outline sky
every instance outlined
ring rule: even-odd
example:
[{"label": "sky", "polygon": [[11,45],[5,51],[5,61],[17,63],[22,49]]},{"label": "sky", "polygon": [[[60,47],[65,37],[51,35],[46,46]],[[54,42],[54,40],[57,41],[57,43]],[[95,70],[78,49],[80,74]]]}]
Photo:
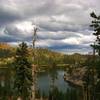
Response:
[{"label": "sky", "polygon": [[28,43],[30,45],[32,44],[33,32],[34,27],[37,27],[38,29],[37,34],[37,38],[36,47],[48,48],[55,51],[63,53],[76,53],[74,52],[81,53],[87,53],[92,51],[90,44],[94,42],[95,37],[92,35],[93,31],[89,26],[91,23],[92,18],[91,20],[90,14],[92,11],[96,12],[96,14],[100,15],[100,0],[0,0],[0,42],[5,42],[12,45],[16,45],[24,41]]}]

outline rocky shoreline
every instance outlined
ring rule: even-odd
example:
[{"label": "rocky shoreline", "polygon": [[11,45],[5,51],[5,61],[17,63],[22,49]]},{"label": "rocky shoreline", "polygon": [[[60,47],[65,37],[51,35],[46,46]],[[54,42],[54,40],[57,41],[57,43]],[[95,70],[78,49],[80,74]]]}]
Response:
[{"label": "rocky shoreline", "polygon": [[66,82],[73,86],[83,87],[83,83],[84,85],[83,81],[83,77],[86,71],[87,70],[83,67],[84,68],[77,68],[75,72],[74,71],[72,75],[70,75],[65,73],[63,77]]}]

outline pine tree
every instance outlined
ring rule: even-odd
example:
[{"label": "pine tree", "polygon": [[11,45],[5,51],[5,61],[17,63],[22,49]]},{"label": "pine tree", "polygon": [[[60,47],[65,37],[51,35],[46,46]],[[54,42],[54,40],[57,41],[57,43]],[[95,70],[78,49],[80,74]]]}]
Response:
[{"label": "pine tree", "polygon": [[92,24],[90,25],[93,29],[94,31],[93,35],[97,36],[96,37],[96,42],[95,40],[96,44],[95,45],[91,45],[98,53],[99,57],[100,55],[100,16],[97,16],[93,11],[90,15],[93,19]]},{"label": "pine tree", "polygon": [[[93,93],[94,99],[92,100],[95,100],[100,99],[100,98],[97,98],[97,95],[95,97],[95,94],[98,94],[98,93],[94,93],[99,90],[99,92],[100,94],[100,89],[99,85],[100,87],[100,16],[98,16],[93,12],[90,14],[92,18],[93,18],[92,23],[90,26],[93,28],[94,32],[93,34],[96,38],[95,43],[92,45],[91,46],[93,47],[94,51],[94,62],[93,60],[94,66],[93,64],[94,68],[93,66],[94,70],[93,73],[95,78],[96,74],[95,76],[95,69],[97,73],[97,80],[99,80],[99,81],[96,81],[94,77],[94,79],[93,82],[94,80],[93,87]],[[98,55],[97,56],[99,57],[95,57],[95,51],[96,51]]]},{"label": "pine tree", "polygon": [[28,48],[26,43],[22,42],[19,46],[16,51],[15,62],[15,76],[14,87],[16,92],[15,92],[17,97],[19,97],[23,100],[30,100],[31,95],[32,91],[31,89],[33,81],[32,83],[32,68],[31,64],[28,60]]}]

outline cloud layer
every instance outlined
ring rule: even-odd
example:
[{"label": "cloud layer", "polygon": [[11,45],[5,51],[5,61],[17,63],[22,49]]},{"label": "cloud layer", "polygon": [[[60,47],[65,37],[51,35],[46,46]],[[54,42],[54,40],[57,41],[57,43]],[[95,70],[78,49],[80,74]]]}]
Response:
[{"label": "cloud layer", "polygon": [[38,39],[36,43],[36,46],[39,47],[43,47],[48,48],[61,52],[65,53],[69,53],[76,52],[85,53],[89,52],[91,48],[90,47],[89,45],[93,42],[94,38],[92,35],[92,32],[90,28],[89,27],[91,20],[90,16],[89,15],[92,11],[96,11],[98,15],[100,13],[99,10],[100,8],[99,3],[100,5],[100,0],[0,0],[0,42],[6,42],[10,44],[16,44],[22,41],[27,41],[25,42],[31,43],[32,39],[33,29],[32,23],[38,27]]}]

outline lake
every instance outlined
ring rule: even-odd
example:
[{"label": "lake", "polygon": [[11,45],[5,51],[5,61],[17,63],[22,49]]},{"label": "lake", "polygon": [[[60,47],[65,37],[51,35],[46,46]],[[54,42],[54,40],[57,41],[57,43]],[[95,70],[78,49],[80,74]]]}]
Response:
[{"label": "lake", "polygon": [[[52,72],[48,73],[49,72],[43,72],[38,74],[37,82],[39,90],[42,92],[48,93],[50,89],[51,77],[52,73],[51,75]],[[54,72],[54,75],[56,72],[57,76],[57,79],[55,81],[55,85],[60,91],[65,92],[68,88],[72,88],[67,84],[69,83],[65,82],[63,78],[64,72],[63,70],[56,70],[58,71]]]},{"label": "lake", "polygon": [[[64,98],[66,95],[66,98],[70,98],[68,97],[72,98],[73,96],[73,98],[77,96],[77,95],[80,96],[79,92],[80,93],[81,92],[76,91],[76,90],[75,88],[71,86],[66,82],[65,82],[63,77],[64,73],[64,70],[55,70],[57,71],[53,70],[51,71],[51,70],[44,72],[39,72],[37,75],[37,86],[39,90],[41,96],[42,94],[42,97],[44,93],[46,97],[50,96],[51,83],[54,82],[54,86],[56,86],[59,91],[59,93],[63,93],[63,97],[60,98]],[[5,91],[7,91],[9,93],[14,92],[13,89],[13,85],[11,84],[8,84],[10,83],[9,78],[8,80],[7,76],[9,77],[8,72],[7,75],[5,73],[6,76],[5,76],[7,79],[6,81],[6,78],[4,83],[8,83],[7,84],[4,85],[2,82],[2,77],[0,81],[1,81],[0,84],[1,88],[0,86],[1,97],[5,97]],[[11,88],[12,86],[11,91],[8,90],[11,90],[7,88],[9,88],[9,85],[10,85]],[[72,100],[74,99],[70,99],[68,100]],[[5,71],[6,70],[2,71],[5,72]],[[6,85],[6,90],[5,88]],[[75,91],[73,91],[74,89]],[[61,94],[60,96],[62,96]],[[70,90],[72,91],[69,91]]]}]

